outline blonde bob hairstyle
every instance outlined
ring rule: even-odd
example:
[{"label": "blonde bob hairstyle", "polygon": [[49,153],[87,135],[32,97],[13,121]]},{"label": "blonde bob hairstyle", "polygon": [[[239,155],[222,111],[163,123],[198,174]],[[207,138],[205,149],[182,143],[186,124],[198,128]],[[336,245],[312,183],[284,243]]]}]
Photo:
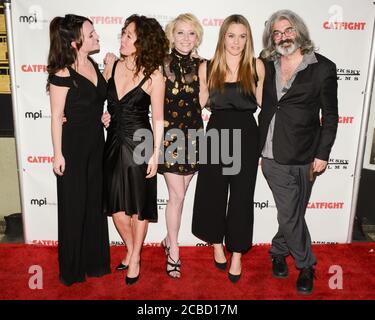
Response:
[{"label": "blonde bob hairstyle", "polygon": [[189,23],[192,25],[195,32],[197,36],[197,42],[194,48],[193,47],[193,51],[197,49],[201,43],[202,42],[203,34],[203,28],[200,22],[199,21],[193,14],[189,13],[179,14],[175,19],[168,23],[165,29],[165,32],[167,37],[169,41],[170,47],[171,49],[174,48],[173,34],[175,30],[177,22],[182,22]]}]

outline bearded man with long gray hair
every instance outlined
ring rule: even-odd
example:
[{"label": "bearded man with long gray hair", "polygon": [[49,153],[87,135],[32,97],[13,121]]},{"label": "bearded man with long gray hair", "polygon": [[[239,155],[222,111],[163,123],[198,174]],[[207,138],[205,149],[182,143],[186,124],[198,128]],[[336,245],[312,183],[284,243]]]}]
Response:
[{"label": "bearded man with long gray hair", "polygon": [[296,284],[297,292],[303,294],[312,294],[316,260],[312,251],[310,234],[305,219],[306,208],[316,176],[325,171],[336,134],[338,122],[337,83],[336,64],[316,52],[305,23],[297,14],[289,10],[281,10],[273,14],[266,23],[263,38],[264,49],[261,54],[266,69],[264,84],[262,110],[259,115],[260,149],[262,156],[262,170],[275,199],[279,229],[272,241],[272,245],[269,253],[272,259],[272,272],[274,277],[283,278],[288,277],[288,268],[285,257],[291,254],[300,273]]}]

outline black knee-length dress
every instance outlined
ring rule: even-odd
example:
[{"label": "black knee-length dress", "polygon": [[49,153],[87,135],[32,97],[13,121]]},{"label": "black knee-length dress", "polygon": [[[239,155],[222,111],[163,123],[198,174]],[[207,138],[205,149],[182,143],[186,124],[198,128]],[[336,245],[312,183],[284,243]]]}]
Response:
[{"label": "black knee-length dress", "polygon": [[67,285],[84,281],[86,276],[100,276],[110,272],[109,238],[108,233],[107,216],[103,215],[102,192],[102,165],[104,141],[104,135],[101,117],[106,96],[107,84],[96,64],[90,59],[95,68],[98,80],[96,85],[73,69],[69,67],[70,77],[49,76],[49,83],[69,88],[66,99],[64,113],[67,119],[62,128],[62,153],[65,159],[66,165],[64,176],[57,176],[58,216],[58,256],[61,282]]},{"label": "black knee-length dress", "polygon": [[[152,132],[149,115],[149,109],[151,100],[149,95],[141,88],[147,79],[146,77],[134,88],[127,93],[122,97],[118,97],[114,77],[115,70],[118,62],[117,60],[113,66],[112,75],[108,82],[108,110],[111,116],[111,122],[108,128],[107,137],[104,154],[104,189],[105,211],[108,215],[118,212],[123,211],[128,215],[138,214],[138,220],[148,220],[152,222],[156,222],[158,217],[157,212],[157,183],[156,176],[146,179],[148,158],[146,153],[139,153],[137,147],[141,143],[145,145],[148,141],[148,154],[152,155],[153,149]],[[149,139],[145,141],[145,137],[138,134],[138,138],[134,139],[134,135],[138,129],[146,130],[149,134]],[[140,162],[144,158],[145,162]]]},{"label": "black knee-length dress", "polygon": [[[198,132],[203,129],[203,123],[201,115],[201,108],[199,104],[199,84],[198,71],[201,59],[193,57],[189,54],[184,55],[173,49],[171,53],[165,58],[163,66],[164,75],[166,79],[166,88],[164,110],[164,133],[165,137],[163,143],[164,152],[158,168],[159,174],[170,173],[184,175],[194,174],[198,170],[199,160],[199,139],[195,137],[194,132]],[[175,130],[178,130],[179,134],[177,135]]]}]

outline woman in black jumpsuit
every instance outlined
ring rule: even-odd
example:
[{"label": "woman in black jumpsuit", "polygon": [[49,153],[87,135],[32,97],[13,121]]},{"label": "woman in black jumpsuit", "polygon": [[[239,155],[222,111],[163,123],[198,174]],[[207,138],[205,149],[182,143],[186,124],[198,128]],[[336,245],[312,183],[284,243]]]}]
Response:
[{"label": "woman in black jumpsuit", "polygon": [[[217,132],[219,139],[208,139],[208,158],[205,165],[200,157],[200,169],[198,174],[193,213],[192,232],[199,238],[214,245],[214,260],[216,267],[222,270],[226,269],[227,262],[222,244],[224,239],[228,250],[232,252],[231,263],[228,274],[230,280],[235,283],[240,279],[241,271],[241,256],[252,246],[253,218],[253,200],[258,164],[258,128],[253,115],[257,108],[257,101],[256,96],[260,96],[262,85],[262,75],[256,72],[258,66],[262,74],[261,62],[253,59],[253,45],[250,26],[246,19],[239,15],[232,15],[225,20],[220,30],[219,40],[214,57],[211,62],[202,64],[199,74],[201,80],[200,93],[200,102],[204,106],[208,99],[212,113],[206,129],[206,138]],[[231,164],[226,163],[225,154],[233,158]],[[219,161],[215,163],[215,152],[219,157]],[[229,139],[224,137],[227,132]]]},{"label": "woman in black jumpsuit", "polygon": [[[67,15],[63,18],[58,16],[52,20],[50,27],[51,44],[48,60],[48,87],[50,95],[52,116],[52,135],[54,150],[54,160],[53,167],[57,177],[58,215],[58,254],[60,274],[60,281],[66,285],[84,281],[86,276],[98,277],[110,272],[109,244],[107,218],[103,213],[102,200],[102,163],[104,143],[103,128],[101,122],[101,117],[106,96],[106,82],[99,70],[97,64],[87,55],[93,51],[99,49],[98,37],[90,20],[86,18],[74,15]],[[67,123],[62,126],[62,118],[65,114]]]}]

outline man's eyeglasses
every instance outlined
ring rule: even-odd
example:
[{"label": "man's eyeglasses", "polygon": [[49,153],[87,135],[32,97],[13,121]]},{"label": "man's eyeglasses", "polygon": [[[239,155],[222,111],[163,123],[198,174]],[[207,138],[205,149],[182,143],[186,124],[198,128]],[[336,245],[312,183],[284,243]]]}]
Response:
[{"label": "man's eyeglasses", "polygon": [[282,32],[277,30],[273,31],[272,35],[275,40],[277,40],[281,39],[284,34],[286,37],[290,37],[291,36],[296,32],[295,28],[291,27],[288,28],[284,30],[286,31]]}]

